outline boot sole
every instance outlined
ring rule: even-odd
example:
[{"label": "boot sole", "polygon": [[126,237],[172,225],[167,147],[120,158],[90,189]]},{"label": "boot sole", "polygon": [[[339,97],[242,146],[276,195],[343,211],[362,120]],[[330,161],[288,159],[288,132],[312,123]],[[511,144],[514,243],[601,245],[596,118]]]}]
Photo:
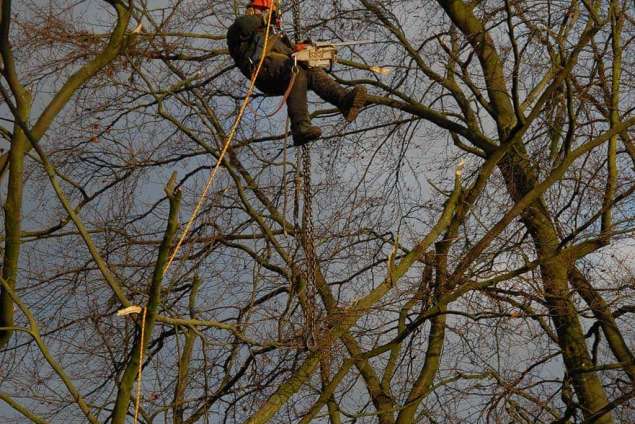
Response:
[{"label": "boot sole", "polygon": [[366,98],[367,93],[365,87],[361,86],[356,90],[352,103],[352,104],[348,112],[345,116],[345,120],[348,122],[354,121],[365,104]]}]

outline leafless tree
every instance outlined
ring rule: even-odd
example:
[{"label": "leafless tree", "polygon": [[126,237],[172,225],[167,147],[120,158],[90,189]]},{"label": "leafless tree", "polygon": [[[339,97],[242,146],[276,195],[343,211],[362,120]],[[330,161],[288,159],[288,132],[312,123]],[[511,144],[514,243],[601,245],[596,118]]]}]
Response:
[{"label": "leafless tree", "polygon": [[[343,50],[331,74],[344,85],[365,84],[372,95],[356,123],[345,125],[337,111],[312,98],[313,121],[323,128],[324,138],[310,145],[310,162],[289,145],[281,100],[255,93],[225,156],[221,155],[249,85],[226,53],[224,33],[245,5],[201,0],[1,1],[0,33],[3,153],[0,158],[4,226],[0,308],[0,415],[3,422],[131,422],[139,404],[139,423],[227,423],[623,423],[635,421],[633,220],[635,181],[634,11],[632,1],[401,0],[301,1],[301,27],[285,21],[287,32],[302,31],[315,40],[372,40]],[[140,312],[118,317],[117,310],[136,306]],[[204,189],[216,164],[220,166],[205,196]]]}]

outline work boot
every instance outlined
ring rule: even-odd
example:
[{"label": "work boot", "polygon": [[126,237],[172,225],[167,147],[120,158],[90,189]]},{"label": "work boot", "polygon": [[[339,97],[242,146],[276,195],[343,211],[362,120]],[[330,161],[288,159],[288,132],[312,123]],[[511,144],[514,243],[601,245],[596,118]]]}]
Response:
[{"label": "work boot", "polygon": [[317,139],[321,137],[321,130],[319,127],[311,125],[311,121],[305,120],[296,125],[292,124],[291,129],[292,134],[293,138],[294,146],[301,146],[309,142]]},{"label": "work boot", "polygon": [[346,121],[351,122],[355,120],[358,114],[361,109],[365,105],[366,99],[366,90],[364,86],[360,85],[356,85],[349,91],[346,94],[342,100],[339,108]]},{"label": "work boot", "polygon": [[359,85],[348,91],[326,74],[325,70],[319,69],[311,69],[308,71],[309,83],[309,87],[323,99],[337,107],[348,122],[352,122],[358,114],[361,108],[365,105],[366,95],[366,90],[364,86]]}]

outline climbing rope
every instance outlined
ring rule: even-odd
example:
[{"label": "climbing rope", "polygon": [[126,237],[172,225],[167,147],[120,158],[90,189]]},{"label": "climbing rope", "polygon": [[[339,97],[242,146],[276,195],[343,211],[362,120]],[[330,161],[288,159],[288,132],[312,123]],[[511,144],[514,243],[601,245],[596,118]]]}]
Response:
[{"label": "climbing rope", "polygon": [[171,265],[189,231],[201,208],[205,198],[214,180],[218,170],[233,139],[255,88],[255,83],[260,72],[265,58],[269,40],[273,11],[274,2],[271,2],[269,8],[263,48],[257,67],[252,76],[248,89],[238,113],[233,123],[226,141],[215,166],[209,176],[203,191],[200,196],[180,238],[179,239],[175,248],[164,268],[163,272],[166,273]]}]

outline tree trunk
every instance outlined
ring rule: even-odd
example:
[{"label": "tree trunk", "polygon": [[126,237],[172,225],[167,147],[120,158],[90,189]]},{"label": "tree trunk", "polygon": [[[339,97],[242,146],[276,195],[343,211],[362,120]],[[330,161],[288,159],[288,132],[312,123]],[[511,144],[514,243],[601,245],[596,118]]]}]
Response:
[{"label": "tree trunk", "polygon": [[[559,342],[567,372],[571,377],[579,403],[585,417],[589,417],[608,403],[602,384],[596,373],[590,372],[580,372],[580,369],[592,366],[581,324],[577,312],[569,294],[568,271],[570,265],[559,258],[545,261],[540,267],[547,305],[558,336]],[[531,204],[522,215],[522,221],[531,234],[538,258],[554,258],[557,254],[560,240],[548,211],[541,198]],[[529,167],[516,153],[510,153],[501,162],[499,166],[505,180],[509,194],[517,202],[536,185],[536,179]],[[608,413],[596,419],[596,423],[613,423],[612,414]],[[522,154],[525,147],[519,144],[517,150]]]}]

